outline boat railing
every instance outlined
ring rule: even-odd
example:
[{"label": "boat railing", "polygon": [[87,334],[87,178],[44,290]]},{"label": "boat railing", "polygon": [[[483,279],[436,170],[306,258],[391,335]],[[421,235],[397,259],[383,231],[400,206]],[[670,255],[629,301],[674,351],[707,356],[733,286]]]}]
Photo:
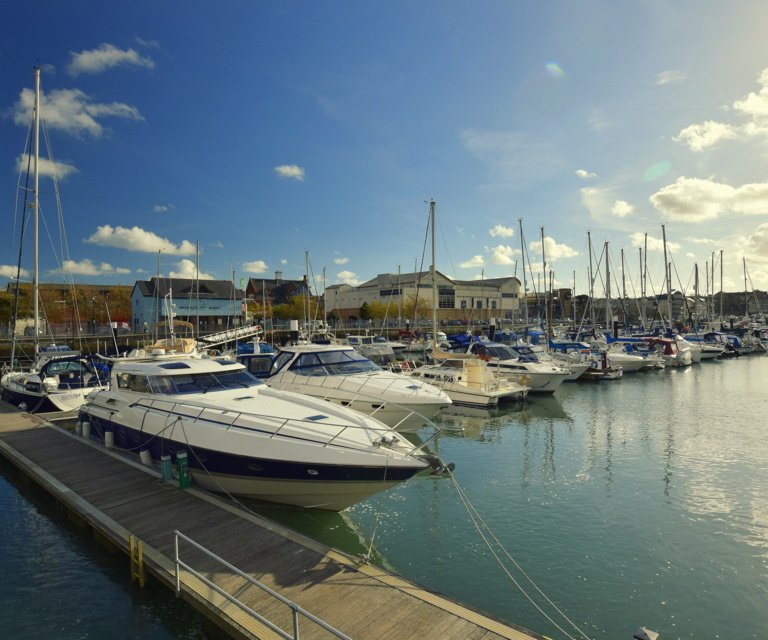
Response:
[{"label": "boat railing", "polygon": [[[299,625],[300,619],[305,619],[317,625],[334,637],[344,640],[352,640],[348,636],[305,609],[295,602],[282,595],[252,576],[246,573],[177,530],[174,530],[174,538],[176,593],[180,595],[184,581],[182,570],[188,572],[224,598],[271,629],[274,633],[287,640],[300,640]],[[292,632],[286,631],[266,618],[211,580],[204,574],[196,570],[181,558],[179,540],[182,540],[217,562],[252,585],[258,588],[290,609],[292,621]]]},{"label": "boat railing", "polygon": [[[315,390],[319,388],[337,391],[346,391],[351,394],[350,403],[360,400],[381,404],[370,414],[375,417],[376,413],[381,411],[388,405],[408,410],[407,408],[393,400],[386,400],[382,397],[398,385],[403,383],[403,377],[394,377],[383,386],[380,378],[364,374],[343,376],[309,376],[303,383],[310,389]],[[408,391],[404,386],[397,390],[406,398],[415,395],[415,390]],[[302,381],[303,376],[295,376],[294,382],[298,384]],[[328,400],[335,396],[325,395],[323,399]],[[357,383],[356,388],[352,388],[352,383]],[[412,410],[412,414],[418,413]]]},{"label": "boat railing", "polygon": [[[177,420],[187,418],[194,421],[203,420],[213,421],[214,415],[217,421],[228,429],[234,427],[251,430],[257,430],[271,438],[278,436],[305,441],[309,440],[323,446],[335,445],[343,434],[359,429],[365,430],[375,436],[383,436],[391,433],[391,428],[381,423],[381,428],[370,425],[339,424],[334,422],[320,422],[316,420],[307,419],[289,418],[273,415],[225,409],[213,409],[209,406],[195,403],[149,398],[135,401],[130,406],[167,414],[171,416],[175,415]],[[267,430],[263,424],[253,425],[254,420],[275,422],[276,428]],[[335,432],[327,433],[318,430],[318,425],[334,428]],[[304,427],[300,435],[295,435],[288,432],[290,428]],[[346,441],[338,445],[354,449],[356,442]],[[169,422],[167,427],[171,428],[176,422]],[[360,446],[361,450],[367,448],[368,443]],[[207,417],[203,415],[206,411],[211,412]],[[311,435],[319,435],[324,436],[319,438]]]}]

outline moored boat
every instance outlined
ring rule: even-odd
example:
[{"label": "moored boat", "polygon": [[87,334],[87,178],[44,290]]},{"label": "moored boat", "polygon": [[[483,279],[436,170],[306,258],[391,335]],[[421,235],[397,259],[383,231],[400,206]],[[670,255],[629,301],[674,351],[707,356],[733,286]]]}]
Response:
[{"label": "moored boat", "polygon": [[450,396],[431,385],[417,381],[402,374],[384,370],[351,346],[338,345],[295,345],[282,347],[278,354],[243,354],[238,358],[250,372],[275,388],[311,396],[345,406],[373,416],[386,424],[399,430],[413,429],[422,426],[441,409],[451,404]]},{"label": "moored boat", "polygon": [[110,389],[91,393],[80,411],[80,420],[89,423],[91,437],[105,441],[107,432],[112,432],[116,448],[133,452],[148,450],[153,459],[160,460],[161,456],[186,454],[192,477],[203,489],[310,508],[340,511],[376,493],[389,488],[438,463],[383,423],[363,414],[316,399],[271,388],[248,373],[242,365],[228,360],[190,357],[167,360],[116,362],[113,367]]}]

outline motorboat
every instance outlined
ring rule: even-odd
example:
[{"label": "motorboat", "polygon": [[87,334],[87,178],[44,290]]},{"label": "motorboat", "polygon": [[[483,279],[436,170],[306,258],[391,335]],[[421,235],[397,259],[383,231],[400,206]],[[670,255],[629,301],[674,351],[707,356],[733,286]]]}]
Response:
[{"label": "motorboat", "polygon": [[666,366],[675,367],[691,366],[693,362],[691,349],[684,345],[680,344],[671,338],[659,337],[649,337],[645,339],[648,344],[649,348],[657,352],[664,361]]},{"label": "motorboat", "polygon": [[576,381],[584,375],[590,367],[592,354],[589,344],[582,342],[570,342],[556,341],[550,338],[548,343],[549,351],[541,345],[530,345],[526,343],[518,343],[517,348],[528,347],[542,362],[550,362],[572,372],[566,381]]},{"label": "motorboat", "polygon": [[473,354],[486,361],[489,365],[494,374],[528,387],[530,393],[554,393],[571,374],[569,370],[551,363],[542,363],[533,351],[521,353],[513,346],[495,342],[489,342],[474,340],[468,344],[467,353]]},{"label": "motorboat", "polygon": [[451,404],[449,395],[433,386],[402,374],[383,369],[350,345],[295,345],[282,347],[277,354],[244,354],[238,357],[251,373],[262,379],[271,387],[311,396],[345,406],[369,415],[400,431],[421,427],[441,409]]},{"label": "motorboat", "polygon": [[477,357],[436,352],[434,362],[416,367],[408,374],[413,378],[427,382],[446,393],[454,404],[466,406],[485,408],[497,406],[502,400],[523,400],[527,397],[528,387],[496,375],[487,362]]},{"label": "motorboat", "polygon": [[118,361],[112,367],[110,388],[91,393],[79,413],[82,430],[95,440],[112,441],[115,449],[135,453],[147,450],[154,462],[171,455],[171,464],[185,453],[192,478],[201,488],[216,492],[317,509],[339,511],[406,480],[429,467],[439,468],[436,457],[426,454],[388,426],[370,416],[311,397],[271,388],[247,372],[243,365],[224,358],[190,357],[186,358]]},{"label": "motorboat", "polygon": [[105,388],[109,381],[109,370],[107,366],[63,345],[53,345],[48,347],[41,347],[31,368],[27,371],[11,371],[3,375],[1,381],[3,399],[31,413],[58,411],[70,411],[78,409],[89,393],[98,388]]},{"label": "motorboat", "polygon": [[353,347],[360,353],[372,361],[379,365],[388,365],[395,357],[395,350],[386,342],[377,341],[375,337],[370,335],[348,335],[346,338],[346,344]]},{"label": "motorboat", "polygon": [[589,368],[583,375],[581,379],[590,380],[616,380],[622,378],[624,372],[622,367],[611,363],[610,359],[607,352],[603,351],[602,353],[598,352],[593,353]]},{"label": "motorboat", "polygon": [[697,346],[701,355],[701,360],[707,361],[719,359],[726,349],[725,343],[720,343],[713,340],[707,341],[702,333],[689,333],[682,336],[688,343]]}]

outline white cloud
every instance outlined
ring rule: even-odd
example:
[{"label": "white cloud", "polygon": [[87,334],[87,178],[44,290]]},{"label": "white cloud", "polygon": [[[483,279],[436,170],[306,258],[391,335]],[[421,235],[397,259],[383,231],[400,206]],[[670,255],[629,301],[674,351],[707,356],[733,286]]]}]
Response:
[{"label": "white cloud", "polygon": [[196,266],[194,261],[187,259],[183,259],[176,263],[176,270],[171,270],[168,277],[177,278],[207,280],[214,280],[213,276],[204,272],[196,273]]},{"label": "white cloud", "polygon": [[171,211],[175,209],[175,205],[170,203],[168,204],[157,204],[153,206],[152,211],[155,213],[165,213]]},{"label": "white cloud", "polygon": [[614,204],[612,208],[612,214],[618,217],[623,218],[632,215],[634,212],[634,207],[625,201],[621,200],[617,200]]},{"label": "white cloud", "polygon": [[574,172],[579,178],[586,179],[597,177],[597,174],[583,169],[578,169]]},{"label": "white cloud", "polygon": [[61,270],[56,270],[53,272],[61,272],[76,275],[87,275],[91,276],[112,275],[122,275],[131,273],[130,269],[119,267],[115,269],[111,264],[103,262],[97,265],[93,263],[91,259],[86,258],[78,262],[73,260],[64,260]]},{"label": "white cloud", "polygon": [[348,263],[349,262],[349,258],[343,257],[341,258],[336,258],[334,259],[334,263],[338,265],[343,265]]},{"label": "white cloud", "polygon": [[[545,251],[545,255],[547,263],[561,259],[565,259],[575,257],[579,255],[577,251],[564,244],[558,244],[553,238],[545,236],[544,241]],[[542,245],[541,241],[535,241],[530,243],[531,250],[540,254]]]},{"label": "white cloud", "polygon": [[[642,232],[635,232],[630,236],[631,246],[643,248],[647,246],[647,250],[650,252],[664,252],[664,246],[663,239],[650,236],[648,236]],[[667,250],[670,252],[676,252],[681,249],[681,245],[676,242],[667,241]]]},{"label": "white cloud", "polygon": [[146,48],[150,48],[159,49],[161,44],[155,40],[146,40],[138,36],[135,36],[135,41],[141,46]]},{"label": "white cloud", "polygon": [[490,259],[493,264],[505,266],[513,265],[515,262],[514,256],[520,252],[507,245],[498,245],[490,249],[491,255]]},{"label": "white cloud", "polygon": [[708,238],[690,237],[686,237],[685,240],[693,244],[714,244],[717,242],[713,239]]},{"label": "white cloud", "polygon": [[[0,265],[0,277],[3,277],[13,279],[17,277],[17,267],[9,265]],[[22,268],[19,272],[19,277],[24,278],[28,278],[30,274],[27,269]]]},{"label": "white cloud", "polygon": [[710,180],[681,177],[674,183],[663,188],[649,198],[655,208],[670,218],[699,221],[715,218],[727,212],[751,215],[768,215],[768,183],[759,183],[747,184],[737,188]]},{"label": "white cloud", "polygon": [[259,274],[267,272],[268,267],[267,263],[262,260],[257,260],[249,262],[242,264],[242,270],[247,273],[255,273]]},{"label": "white cloud", "polygon": [[[70,175],[79,171],[74,165],[63,162],[52,162],[46,158],[40,157],[38,160],[38,169],[40,176],[45,176],[54,177],[58,179],[65,179]],[[32,171],[32,164],[29,159],[29,154],[23,153],[17,159],[17,171],[22,172],[26,171],[28,166]]]},{"label": "white cloud", "polygon": [[468,260],[460,263],[459,267],[464,269],[484,267],[485,263],[483,256],[479,255],[476,255]]},{"label": "white cloud", "polygon": [[658,74],[655,83],[657,85],[663,85],[679,83],[686,80],[686,75],[684,72],[677,70],[665,70]]},{"label": "white cloud", "polygon": [[296,165],[281,165],[274,168],[275,173],[282,178],[295,179],[293,180],[304,181],[305,173],[304,169]]},{"label": "white cloud", "polygon": [[177,245],[164,238],[160,237],[153,233],[136,226],[129,228],[118,226],[104,225],[98,227],[96,232],[84,241],[95,245],[125,249],[130,251],[152,253],[161,252],[168,255],[193,255],[196,251],[196,245],[186,240]]},{"label": "white cloud", "polygon": [[109,43],[103,43],[96,49],[77,52],[71,52],[71,58],[68,68],[69,74],[73,76],[84,73],[99,73],[118,66],[137,66],[152,69],[156,65],[150,57],[141,55],[132,48],[122,50]]},{"label": "white cloud", "polygon": [[723,140],[743,138],[768,137],[768,69],[764,69],[760,74],[757,80],[761,87],[757,92],[751,92],[745,97],[734,102],[732,106],[733,110],[746,118],[746,122],[741,125],[734,125],[709,120],[701,124],[694,124],[682,130],[673,140],[686,144],[693,152],[699,152],[718,143]]},{"label": "white cloud", "polygon": [[[60,130],[73,135],[88,134],[94,137],[101,136],[105,128],[96,119],[104,117],[117,117],[140,121],[145,119],[135,107],[120,102],[106,103],[92,102],[90,97],[79,89],[59,89],[43,95],[41,101],[41,114],[48,128]],[[24,88],[21,93],[19,99],[12,109],[13,119],[16,124],[26,126],[31,122],[34,103],[34,91]]]},{"label": "white cloud", "polygon": [[493,237],[501,237],[505,238],[514,236],[515,232],[513,228],[506,227],[500,224],[496,224],[493,228],[489,229],[488,233]]},{"label": "white cloud", "polygon": [[347,284],[354,286],[358,286],[362,281],[358,279],[357,274],[353,272],[345,270],[337,273],[337,277],[340,283]]},{"label": "white cloud", "polygon": [[734,139],[738,136],[738,129],[728,124],[712,121],[707,121],[702,124],[694,124],[682,130],[672,140],[685,144],[694,152],[700,152],[709,147],[713,146],[723,140]]},{"label": "white cloud", "polygon": [[768,69],[764,69],[760,74],[758,78],[758,83],[763,87],[757,92],[750,92],[745,98],[735,101],[733,105],[734,109],[744,114],[753,118],[764,118],[768,116]]},{"label": "white cloud", "polygon": [[763,223],[757,227],[754,233],[747,238],[744,246],[745,256],[750,262],[755,262],[764,265],[768,265],[768,223]]}]

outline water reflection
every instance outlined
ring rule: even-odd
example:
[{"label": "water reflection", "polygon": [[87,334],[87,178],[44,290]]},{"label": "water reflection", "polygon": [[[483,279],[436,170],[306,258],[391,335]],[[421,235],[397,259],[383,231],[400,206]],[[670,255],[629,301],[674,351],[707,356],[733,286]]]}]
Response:
[{"label": "water reflection", "polygon": [[346,512],[331,512],[263,502],[242,497],[239,501],[241,507],[248,512],[268,518],[324,544],[338,549],[354,556],[370,555],[371,561],[380,564],[384,562],[383,556],[371,545],[370,540]]},{"label": "water reflection", "polygon": [[538,421],[570,421],[571,419],[556,394],[531,397],[526,402],[500,406],[490,409],[458,406],[454,405],[446,408],[439,415],[436,421],[445,430],[444,434],[471,438],[483,441],[498,441],[501,428],[511,424],[521,424],[525,425]]}]

